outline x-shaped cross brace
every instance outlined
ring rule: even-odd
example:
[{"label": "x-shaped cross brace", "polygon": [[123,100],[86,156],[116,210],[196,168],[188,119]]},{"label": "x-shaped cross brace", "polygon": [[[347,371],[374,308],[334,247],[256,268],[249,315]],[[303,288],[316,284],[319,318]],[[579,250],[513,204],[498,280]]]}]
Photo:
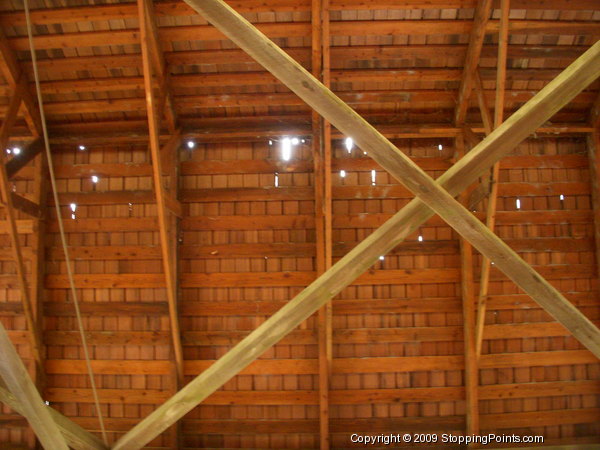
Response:
[{"label": "x-shaped cross brace", "polygon": [[121,438],[113,448],[121,450],[140,448],[182,417],[281,339],[370,267],[380,255],[387,253],[436,213],[466,239],[571,332],[583,344],[600,358],[600,331],[566,299],[491,231],[453,198],[472,183],[486,170],[511,150],[600,75],[600,41],[596,44],[517,112],[436,181],[431,178],[390,142],[295,61],[221,0],[184,0],[344,134],[350,135],[361,148],[413,192],[417,197],[303,291],[206,370]]},{"label": "x-shaped cross brace", "polygon": [[380,255],[387,253],[436,213],[472,244],[564,326],[596,356],[600,356],[600,331],[566,299],[495,235],[452,197],[465,189],[485,171],[505,155],[600,75],[600,42],[596,44],[517,112],[436,181],[431,178],[355,112],[221,0],[184,0],[189,4],[342,132],[349,135],[381,165],[410,189],[417,197],[286,305],[206,370],[131,430],[114,445],[114,449],[139,449],[182,417],[306,319],[370,267]]}]

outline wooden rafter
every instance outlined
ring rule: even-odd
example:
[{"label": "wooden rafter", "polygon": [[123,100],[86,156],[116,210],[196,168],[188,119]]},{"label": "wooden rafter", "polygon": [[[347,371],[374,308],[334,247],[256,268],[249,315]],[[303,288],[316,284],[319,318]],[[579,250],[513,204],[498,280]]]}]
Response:
[{"label": "wooden rafter", "polygon": [[[455,204],[452,195],[456,195],[501,157],[509,151],[600,74],[600,43],[594,46],[538,94],[533,102],[529,102],[464,158],[438,179],[439,184],[424,176],[401,157],[374,129],[366,125],[305,71],[226,5],[218,1],[209,0],[199,1],[185,0],[262,64],[266,66],[343,132],[351,131],[357,143],[396,175],[401,165],[401,172],[414,174],[412,188],[454,227],[464,232],[464,226],[449,216],[447,206]],[[394,247],[417,226],[433,214],[419,200],[415,199],[279,311],[129,432],[115,444],[114,449],[139,448],[180,418],[303,321],[366,269],[382,254]],[[498,257],[498,266],[506,272],[545,308],[553,313],[580,339],[590,348],[599,353],[598,330],[553,288],[549,286],[509,249],[503,247],[503,253],[510,254],[510,258]],[[451,210],[461,217],[475,233],[465,233],[478,249],[489,255],[489,247],[481,244],[480,237],[495,240],[487,228],[469,215],[458,214],[460,207],[452,206]],[[443,199],[444,207],[428,196],[433,193]],[[344,109],[345,120],[340,120],[335,116]],[[532,283],[544,292],[533,292]],[[573,321],[565,320],[566,315],[573,316]],[[502,246],[500,242],[494,240],[494,246]],[[442,193],[440,187],[448,191]],[[382,144],[384,151],[377,144]]]},{"label": "wooden rafter", "polygon": [[[499,127],[503,121],[504,113],[506,78],[509,15],[510,11],[510,0],[501,0],[501,13],[497,65],[495,106],[493,118],[493,129]],[[481,269],[478,300],[477,317],[475,332],[476,354],[480,356],[482,346],[488,293],[491,261],[483,256]],[[498,195],[498,188],[500,169],[500,163],[496,162],[493,166],[489,183],[489,191],[486,215],[486,226],[493,231],[495,227]],[[491,115],[487,107],[480,80],[477,73],[476,87],[478,100],[483,122],[488,130],[486,134],[491,133]]]},{"label": "wooden rafter", "polygon": [[[332,58],[345,64],[349,61],[360,59],[368,60],[376,58],[384,60],[404,58],[430,58],[443,53],[450,58],[465,59],[467,46],[455,44],[408,44],[404,45],[376,46],[372,45],[356,46],[336,46],[331,49]],[[82,56],[37,61],[39,69],[50,75],[57,76],[62,72],[81,70],[95,71],[105,67],[126,68],[140,68],[140,59],[138,55],[125,54],[121,55],[96,55],[88,57]],[[233,60],[241,62],[252,62],[251,58],[240,49],[223,49],[221,50],[198,50],[165,52],[165,61],[171,66],[182,66],[194,64],[223,64]],[[520,45],[516,44],[509,47],[509,58],[522,58],[549,61],[565,60],[572,61],[583,53],[587,47],[583,46],[549,45]],[[298,47],[287,48],[288,54],[303,63],[310,61],[311,57],[309,48]],[[63,81],[45,81],[41,83],[43,93],[59,93],[52,88],[62,88],[65,92],[69,92],[69,84]],[[429,73],[446,74],[456,81],[460,81],[461,74],[460,70],[451,69],[443,71],[426,71],[419,69],[413,77],[422,77]],[[556,70],[533,70],[523,69],[513,74],[535,74],[544,78],[553,74]],[[495,45],[483,45],[481,57],[496,57],[497,49]],[[333,70],[331,75],[346,79],[352,76],[355,70]],[[73,89],[92,88],[94,82],[73,80]],[[251,74],[263,83],[268,82],[272,84],[274,79],[265,72]],[[197,75],[200,83],[216,79],[214,74]],[[30,62],[22,62],[28,74],[33,70]],[[411,73],[406,70],[394,70],[401,76],[407,76]],[[139,80],[136,85],[144,85],[140,77],[127,77],[132,81]],[[492,70],[486,69],[483,75],[493,78]],[[383,71],[370,69],[371,73],[378,73],[383,77]],[[171,76],[179,82],[187,77]],[[227,76],[235,79],[238,74],[233,73]],[[100,84],[107,84],[101,78]],[[102,7],[98,4],[94,8]]]},{"label": "wooden rafter", "polygon": [[[164,184],[163,160],[159,138],[160,120],[157,110],[160,104],[155,95],[155,87],[153,81],[153,75],[150,32],[147,20],[142,20],[147,14],[147,0],[138,0],[140,24],[141,43],[143,62],[150,146],[152,158],[152,171],[157,204],[160,241],[169,310],[169,315],[175,371],[175,378],[174,391],[183,384],[183,349],[181,343],[178,309],[177,264],[175,255],[174,218],[170,213],[169,200],[173,198],[167,191]],[[172,435],[172,445],[177,446],[177,434],[175,431]]]},{"label": "wooden rafter", "polygon": [[[336,36],[364,36],[381,34],[422,36],[434,34],[447,35],[471,33],[474,21],[458,19],[453,20],[441,19],[421,20],[386,20],[382,21],[362,20],[336,21],[331,23],[331,35]],[[75,32],[40,35],[36,37],[36,48],[43,50],[95,46],[104,46],[108,41],[113,45],[128,45],[138,43],[137,29],[128,28],[120,30],[102,30],[85,33]],[[594,36],[597,32],[597,25],[593,20],[581,21],[557,20],[524,20],[511,21],[511,30],[520,34],[544,35],[549,34],[557,35],[569,32],[577,35]],[[161,41],[173,42],[193,40],[223,40],[223,33],[207,25],[178,25],[160,28]],[[256,27],[271,38],[286,37],[310,37],[310,22],[271,23],[259,23]],[[17,51],[28,50],[27,38],[18,36],[9,38],[10,44]],[[485,32],[498,32],[498,21],[490,20],[485,27]]]},{"label": "wooden rafter", "polygon": [[[265,116],[251,117],[242,117],[235,120],[241,124],[234,129],[224,124],[223,118],[208,118],[188,120],[181,132],[187,137],[193,139],[199,144],[203,143],[228,142],[256,142],[286,134],[311,135],[310,116],[303,115],[285,117],[287,123],[284,128],[281,124],[282,118]],[[148,142],[147,125],[146,121],[111,122],[92,124],[62,126],[58,125],[53,128],[58,131],[72,130],[74,134],[67,136],[58,136],[51,138],[51,143],[61,147],[73,145],[84,140],[89,147],[121,144],[125,142],[131,144]],[[377,129],[389,139],[415,139],[448,137],[453,138],[464,132],[465,128],[438,124],[400,125],[378,124]],[[594,131],[590,124],[558,123],[539,127],[535,132],[538,136],[549,135],[585,135]],[[117,127],[120,132],[112,136],[101,135],[101,130],[108,127]],[[482,124],[474,124],[469,129],[474,133],[481,134],[485,132]],[[340,139],[344,137],[339,131],[332,129],[332,139]],[[165,143],[171,136],[162,135],[160,143]],[[26,136],[16,136],[21,140],[27,140]]]},{"label": "wooden rafter", "polygon": [[593,212],[594,234],[596,253],[596,261],[599,278],[600,276],[600,153],[600,129],[599,131],[588,136],[587,142],[590,167],[590,174],[592,190],[592,206]]},{"label": "wooden rafter", "polygon": [[0,323],[0,375],[3,379],[8,389],[17,401],[21,412],[27,419],[43,446],[47,449],[67,450],[68,447],[63,436],[60,432],[48,409],[30,378],[26,368],[17,353],[1,322]]},{"label": "wooden rafter", "polygon": [[[461,281],[462,311],[463,315],[463,331],[465,362],[465,373],[464,377],[466,404],[466,434],[479,434],[479,413],[478,390],[478,365],[475,347],[475,301],[473,271],[473,249],[469,242],[461,236],[460,241]],[[457,160],[465,156],[465,144],[463,136],[459,135],[455,140],[456,154]],[[468,192],[464,191],[459,198],[464,206],[468,201]]]},{"label": "wooden rafter", "polygon": [[594,217],[594,233],[596,252],[596,262],[600,278],[600,153],[600,96],[599,94],[593,105],[589,115],[589,122],[594,131],[589,135],[587,139],[592,189],[592,205]]},{"label": "wooden rafter", "polygon": [[[331,176],[331,125],[312,110],[312,122],[315,181],[315,195],[316,257],[317,273],[320,275],[330,268],[332,263],[332,199]],[[330,384],[332,360],[332,305],[330,301],[318,310],[317,325],[317,333],[319,356],[319,400],[320,450],[326,450],[330,449],[330,432],[329,428],[330,414]],[[314,77],[322,81],[326,87],[330,85],[329,6],[329,0],[312,0],[312,72]]]},{"label": "wooden rafter", "polygon": [[177,127],[177,119],[170,90],[170,74],[167,68],[161,46],[154,7],[154,2],[143,2],[144,6],[144,11],[143,16],[139,16],[140,24],[140,29],[142,26],[142,21],[145,21],[146,33],[146,43],[156,78],[158,90],[160,97],[157,104],[157,111],[164,111],[165,117],[169,131],[173,134]]},{"label": "wooden rafter", "polygon": [[[86,17],[89,21],[137,19],[137,11],[133,5],[129,3],[123,4],[105,4],[90,6],[86,6],[51,8],[43,8],[31,11],[32,21],[37,24],[46,25],[61,23],[72,23],[80,21],[82,17]],[[380,0],[367,3],[362,0],[333,0],[330,7],[331,11],[364,9],[368,8],[385,10],[390,9],[447,9],[476,8],[478,0],[429,0],[425,2],[414,0]],[[238,11],[253,13],[279,11],[310,11],[310,0],[302,0],[291,3],[286,0],[271,1],[267,4],[263,2],[238,0],[229,3]],[[597,6],[594,0],[580,0],[575,3],[568,0],[513,0],[515,9],[552,10],[594,10]],[[177,0],[162,0],[156,2],[156,11],[158,16],[191,16],[196,14],[188,5]],[[7,12],[0,15],[0,23],[4,26],[25,26],[23,14]]]},{"label": "wooden rafter", "polygon": [[[169,83],[158,36],[152,1],[138,0],[141,45],[150,147],[152,159],[152,173],[157,204],[160,240],[168,303],[173,353],[174,372],[172,391],[176,392],[184,384],[183,365],[183,351],[179,321],[178,306],[178,279],[177,246],[177,217],[182,217],[181,206],[177,199],[177,181],[176,177],[177,163],[177,151],[180,141],[180,131],[176,129],[176,118],[168,88]],[[163,149],[160,145],[160,113],[164,109],[171,137]],[[170,447],[180,448],[178,426],[174,426],[169,432]],[[165,173],[171,185],[169,192],[165,185]],[[161,97],[156,97],[156,90]],[[156,77],[156,87],[154,82]]]},{"label": "wooden rafter", "polygon": [[454,116],[454,123],[459,126],[464,123],[469,104],[470,96],[473,85],[473,79],[478,66],[486,30],[493,2],[492,0],[482,0],[477,3],[475,11],[474,21],[471,33],[458,96],[457,104]]}]

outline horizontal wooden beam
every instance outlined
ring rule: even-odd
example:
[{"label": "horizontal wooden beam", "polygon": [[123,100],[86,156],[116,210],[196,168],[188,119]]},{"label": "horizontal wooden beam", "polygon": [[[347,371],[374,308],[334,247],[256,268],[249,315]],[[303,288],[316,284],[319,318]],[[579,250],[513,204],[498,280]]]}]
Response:
[{"label": "horizontal wooden beam", "polygon": [[[226,287],[307,286],[316,279],[316,273],[311,271],[288,271],[284,272],[243,272],[221,273],[181,273],[180,284],[181,288]],[[438,284],[459,282],[458,269],[452,268],[439,269],[429,268],[427,269],[372,269],[357,278],[352,284],[356,286],[398,284]],[[122,274],[78,274],[74,276],[76,284],[81,288],[158,288],[165,287],[164,277],[159,274],[133,273]],[[590,264],[534,266],[539,274],[551,280],[593,278],[594,266]],[[63,275],[46,275],[45,286],[48,289],[68,289],[68,278]],[[9,287],[13,285],[15,277],[10,275],[0,275],[0,287]],[[489,278],[493,281],[507,280],[506,275],[495,269]]]},{"label": "horizontal wooden beam", "polygon": [[[336,374],[401,373],[434,371],[459,370],[464,364],[463,355],[446,356],[384,357],[358,358],[334,358],[331,371]],[[567,366],[579,364],[594,364],[597,360],[588,350],[565,350],[561,351],[553,351],[518,353],[500,353],[481,355],[480,369]],[[99,375],[157,375],[170,373],[170,360],[92,360],[91,362],[95,373]],[[243,375],[313,375],[318,373],[318,361],[314,359],[258,359],[239,373]],[[45,365],[48,374],[73,375],[86,373],[85,361],[76,359],[63,360],[49,359]],[[186,360],[184,364],[184,374],[193,376],[201,373],[213,364],[214,360]]]},{"label": "horizontal wooden beam", "polygon": [[[180,172],[181,176],[196,175],[240,174],[307,173],[312,173],[313,162],[309,160],[295,160],[287,162],[275,159],[261,159],[243,160],[219,160],[185,161],[181,163]],[[151,166],[147,163],[97,163],[87,164],[59,165],[55,167],[55,174],[58,179],[87,178],[96,175],[100,177],[146,177],[151,176]],[[505,157],[499,164],[502,169],[548,168],[559,169],[586,168],[589,163],[585,155],[575,154],[563,155],[522,155]],[[381,169],[380,165],[370,158],[346,158],[332,159],[332,169],[335,173],[343,168],[347,172],[364,172]],[[425,170],[446,170],[452,166],[449,159],[442,157],[411,157],[413,161]],[[33,174],[25,170],[19,175],[25,178],[31,178]]]},{"label": "horizontal wooden beam", "polygon": [[[284,135],[310,136],[312,132],[308,124],[310,116],[306,113],[302,114],[279,116],[244,116],[236,117],[236,127],[231,129],[231,118],[208,118],[180,117],[180,121],[185,128],[185,138],[194,139],[198,144],[207,143],[240,142],[261,142]],[[143,122],[137,121],[100,121],[102,122],[87,123],[49,124],[55,135],[51,141],[58,152],[71,149],[83,142],[90,148],[109,145],[130,144],[146,144],[148,140],[147,130],[144,129]],[[381,124],[382,117],[367,115],[376,128],[390,139],[413,139],[454,137],[464,129],[441,124],[428,123],[409,125],[397,125]],[[540,126],[535,131],[537,136],[551,135],[551,137],[592,133],[595,129],[586,123],[557,123],[556,125]],[[115,129],[115,134],[107,136],[101,132],[108,127]],[[332,130],[333,139],[343,139],[344,137],[338,130]],[[483,126],[475,125],[473,131],[483,134]],[[161,140],[166,141],[169,137],[163,136]]]},{"label": "horizontal wooden beam", "polygon": [[[313,200],[315,191],[311,187],[295,186],[281,186],[263,187],[187,189],[181,191],[180,198],[181,203],[203,203],[243,201]],[[574,196],[587,196],[590,192],[589,183],[580,182],[531,183],[510,182],[499,184],[499,197],[558,197],[562,193],[565,197]],[[61,205],[75,203],[79,206],[92,205],[131,204],[140,204],[153,203],[153,191],[143,191],[125,190],[123,191],[96,191],[61,193],[59,197]],[[376,186],[362,185],[355,185],[333,186],[332,195],[334,199],[359,199],[363,200],[372,199],[411,199],[415,196],[405,187],[401,185],[380,184]],[[181,216],[181,206],[178,201],[168,196],[167,206]],[[32,206],[27,209],[23,204],[20,209],[37,215],[39,211],[32,203],[23,198],[22,202]],[[260,221],[259,217],[248,216],[246,219],[240,218],[240,224],[235,228],[243,228],[243,221]],[[285,228],[282,222],[279,228]]]},{"label": "horizontal wooden beam", "polygon": [[[407,35],[450,35],[470,33],[473,24],[471,20],[424,20],[402,20],[368,21],[360,20],[331,22],[330,30],[331,36]],[[77,32],[57,34],[36,35],[36,49],[43,50],[72,48],[114,45],[132,45],[138,43],[137,29]],[[594,35],[597,31],[597,24],[592,21],[515,20],[511,20],[510,29],[511,34],[576,35]],[[162,42],[171,42],[195,40],[206,41],[226,39],[222,33],[210,25],[185,25],[159,28],[159,34]],[[259,23],[255,26],[269,38],[309,37],[311,30],[311,22],[289,22],[287,23]],[[27,37],[13,37],[8,39],[11,47],[17,51],[28,51]],[[498,32],[499,20],[490,20],[485,29],[486,33]]]},{"label": "horizontal wooden beam", "polygon": [[[111,4],[87,6],[35,9],[31,11],[31,22],[38,24],[56,24],[112,20],[137,19],[137,9],[129,3],[115,5]],[[417,0],[378,0],[367,5],[364,1],[356,0],[331,0],[330,9],[334,11],[369,9],[379,9],[383,10],[392,9],[400,10],[423,9],[450,9],[473,8],[477,5],[476,0],[431,0],[424,2]],[[305,12],[310,11],[310,2],[306,0],[291,2],[283,0],[272,0],[268,2],[257,0],[243,1],[237,0],[228,2],[236,11],[254,13],[280,11]],[[513,0],[512,9],[545,10],[551,9],[560,10],[594,10],[596,6],[594,0],[580,0],[574,4],[567,0]],[[175,0],[163,0],[156,3],[156,16],[192,16],[196,14],[189,6]],[[26,26],[23,13],[13,12],[5,12],[0,17],[0,25],[5,26]]]},{"label": "horizontal wooden beam", "polygon": [[[335,405],[343,405],[380,404],[406,402],[427,402],[433,399],[437,402],[462,400],[464,396],[464,387],[434,387],[418,388],[413,387],[396,389],[350,389],[330,391],[330,404]],[[580,380],[576,381],[538,382],[515,384],[504,384],[489,386],[480,386],[478,390],[479,399],[486,400],[550,397],[558,397],[570,395],[589,395],[600,394],[600,384],[593,380]],[[202,403],[206,405],[318,405],[318,390],[258,390],[248,391],[236,390],[215,392]],[[157,404],[169,399],[169,390],[125,389],[99,389],[98,394],[106,403],[121,404]],[[51,403],[93,403],[92,390],[85,388],[47,388],[46,397]]]},{"label": "horizontal wooden beam", "polygon": [[[370,105],[377,104],[380,108],[390,104],[407,109],[415,109],[434,108],[442,110],[451,110],[455,103],[454,93],[447,91],[428,90],[398,91],[389,90],[371,91],[361,92],[336,92],[341,99],[358,110],[364,109]],[[289,93],[253,93],[251,94],[237,94],[191,95],[174,97],[176,111],[183,115],[193,114],[203,109],[216,108],[255,107],[267,105],[276,106],[296,106],[300,110],[310,109],[296,95]],[[101,100],[86,100],[48,103],[44,106],[49,115],[69,115],[117,112],[144,112],[145,102],[142,96],[125,98]],[[507,109],[513,110],[535,96],[536,91],[509,91],[505,104]],[[570,104],[571,108],[588,109],[597,96],[593,92],[587,92],[574,97]],[[125,89],[118,80],[107,82],[104,91]],[[493,100],[493,92],[489,92],[489,97]],[[94,92],[103,90],[92,87]],[[380,81],[375,78],[369,81],[376,82]]]},{"label": "horizontal wooden beam", "polygon": [[[352,46],[335,46],[331,48],[331,57],[335,69],[347,66],[348,62],[355,60],[388,60],[408,58],[425,59],[434,58],[443,53],[449,58],[461,60],[465,57],[467,46],[458,44],[410,44],[402,45],[376,46],[372,45]],[[124,54],[120,55],[103,55],[68,57],[57,59],[38,59],[39,69],[49,74],[58,74],[69,71],[88,70],[92,71],[109,68],[141,68],[141,54]],[[223,50],[205,50],[165,52],[166,61],[172,67],[190,65],[228,64],[232,61],[245,62],[253,62],[252,58],[240,49],[227,49]],[[587,50],[587,46],[565,45],[525,45],[511,44],[507,54],[511,58],[534,59],[543,59],[544,61],[571,62]],[[307,66],[310,59],[310,47],[288,47],[284,50],[296,60]],[[493,45],[483,45],[481,56],[485,58],[496,58],[498,48]],[[32,74],[32,65],[24,60],[23,65]]]},{"label": "horizontal wooden beam", "polygon": [[[333,88],[348,103],[386,102],[384,95],[390,96],[387,102],[407,103],[411,101],[426,102],[433,102],[437,99],[441,105],[449,102],[452,93],[444,89],[428,88],[408,90],[389,88],[365,89],[365,99],[349,91],[347,84],[352,83],[397,83],[403,81],[460,81],[461,70],[456,68],[429,68],[395,69],[341,69],[331,71],[331,81],[335,84],[343,84],[343,88]],[[285,86],[268,72],[229,72],[225,74],[218,73],[179,74],[171,76],[181,93],[186,89],[204,87],[219,88],[211,95],[181,95],[177,97],[183,111],[190,102],[201,107],[209,107],[210,102],[214,102],[216,106],[239,106],[261,103],[257,94],[240,94],[227,99],[227,88],[255,85],[284,87]],[[89,78],[85,79],[48,81],[41,83],[41,90],[47,94],[71,94],[82,92],[138,91],[143,89],[143,78],[135,76],[124,77]],[[560,73],[559,69],[516,69],[507,70],[507,77],[512,81],[521,81],[532,80],[549,82]],[[269,93],[263,104],[299,105],[303,103],[295,96],[283,93]],[[529,89],[514,89],[508,91],[510,102],[526,102],[536,91]],[[484,80],[493,80],[493,71],[489,69],[481,69],[481,75]],[[484,90],[484,95],[492,105],[494,101],[494,90]],[[581,98],[590,103],[595,100],[585,97],[589,94],[585,93]],[[48,103],[49,107],[56,108],[54,103]],[[118,105],[127,106],[122,100]],[[131,104],[132,108],[137,105]]]},{"label": "horizontal wooden beam", "polygon": [[[211,245],[184,245],[180,251],[179,258],[183,260],[190,259],[249,258],[315,257],[315,243],[270,243],[268,244],[233,244]],[[153,260],[160,259],[160,249],[155,246],[114,246],[79,246],[70,248],[70,258],[74,260],[86,261],[139,260]],[[510,247],[519,252],[579,252],[593,250],[593,238],[557,238],[538,238],[504,239]],[[403,242],[390,252],[389,255],[417,255],[456,254],[458,247],[457,241],[453,240],[420,241]],[[341,243],[333,242],[333,257],[341,257],[360,242],[345,242]],[[48,251],[49,258],[54,261],[60,261],[65,258],[61,248],[52,246]],[[0,250],[0,260],[7,260],[10,256],[8,252]],[[29,248],[23,248],[24,255],[29,256]]]},{"label": "horizontal wooden beam", "polygon": [[[460,303],[458,297],[432,297],[426,296],[416,303],[413,298],[393,298],[384,300],[372,298],[344,300],[334,300],[334,314],[353,315],[376,314],[395,314],[399,311],[406,313],[443,312],[460,312]],[[223,303],[196,301],[190,300],[182,303],[181,315],[185,317],[228,316],[270,316],[286,304],[282,301],[239,301]],[[82,315],[109,316],[115,316],[115,311],[122,315],[133,316],[160,316],[168,314],[165,302],[82,302],[81,307]],[[490,310],[498,311],[511,310],[538,310],[542,309],[525,294],[512,294],[510,295],[491,295],[489,300]],[[574,305],[588,311],[597,305],[597,299],[589,292],[573,292],[566,295]],[[45,316],[67,317],[74,316],[72,305],[59,302],[45,302],[44,307]],[[18,302],[1,302],[0,311],[3,315],[22,314],[22,305]]]},{"label": "horizontal wooden beam", "polygon": [[[381,328],[338,328],[333,331],[334,344],[404,343],[411,342],[457,342],[463,339],[462,326],[437,326],[431,327]],[[568,336],[570,332],[556,322],[534,322],[532,323],[497,324],[487,325],[484,331],[484,339],[492,340],[515,339]],[[169,345],[169,335],[167,331],[88,331],[88,344],[93,345],[123,346],[128,345]],[[187,346],[226,346],[233,345],[245,337],[251,331],[187,331],[182,334],[182,345]],[[43,336],[47,345],[70,346],[80,346],[80,338],[76,331],[46,331]],[[316,345],[316,331],[307,329],[293,331],[280,341],[280,345]],[[22,331],[7,331],[13,343],[27,343],[26,333]],[[245,315],[249,313],[246,305],[239,315]],[[258,315],[265,314],[263,307],[258,311],[252,311]],[[336,315],[340,310],[340,306],[336,301],[335,306]],[[213,317],[219,316],[223,312],[213,311]],[[230,315],[235,315],[235,310],[231,309]],[[269,304],[275,310],[275,304]],[[450,311],[448,307],[443,312]]]},{"label": "horizontal wooden beam", "polygon": [[[561,210],[533,211],[499,211],[497,222],[504,225],[529,224],[541,225],[546,224],[583,224],[592,222],[593,214],[591,210]],[[107,231],[157,231],[158,227],[155,218],[150,217],[145,219],[136,218],[77,219],[65,221],[65,228],[67,232],[96,232],[100,229]],[[375,228],[382,225],[394,216],[384,213],[374,213],[370,214],[342,215],[333,216],[336,229],[367,228]],[[209,216],[209,220],[214,221],[214,228],[227,229],[236,229],[236,222],[241,216]],[[284,217],[272,216],[257,216],[252,220],[248,219],[246,226],[252,228],[252,223],[263,226],[267,229],[277,229],[276,222]],[[203,226],[204,218],[189,217],[185,220],[187,229],[211,229],[208,225]],[[18,233],[29,234],[33,232],[33,220],[17,220]],[[309,226],[311,218],[303,214],[289,219],[290,223],[299,223]],[[438,217],[430,217],[424,224],[434,227],[447,225]],[[48,225],[49,231],[56,232],[58,228],[56,221],[49,221]],[[7,233],[7,228],[5,223],[0,222],[0,233]],[[352,247],[338,247],[338,251],[344,252]],[[237,251],[243,251],[243,247],[231,247]],[[483,218],[482,213],[474,213],[476,217]]]},{"label": "horizontal wooden beam", "polygon": [[[274,429],[282,433],[318,434],[318,420],[314,419],[271,420],[267,419],[257,420],[217,419],[183,419],[183,432],[185,436],[196,436],[204,434],[226,435],[230,434],[243,435],[271,434]],[[463,431],[465,422],[463,416],[454,415],[438,417],[420,417],[339,419],[331,419],[331,433],[348,437],[348,430],[369,433],[396,433],[399,428],[421,433],[436,432]],[[549,410],[540,412],[489,414],[482,415],[487,426],[499,418],[502,424],[502,429],[511,428],[523,428],[533,419],[536,424],[542,422],[547,423],[551,426],[562,425],[561,416],[567,414],[569,424],[592,424],[597,421],[597,417],[600,412],[599,408]],[[595,436],[575,438],[544,439],[545,444],[565,445],[565,447],[534,447],[541,450],[595,450],[599,441]],[[138,419],[124,418],[108,418],[107,423],[111,430],[125,432],[135,425]],[[81,425],[92,430],[96,425],[88,418],[80,417],[75,419]],[[533,447],[523,447],[529,450]]]}]

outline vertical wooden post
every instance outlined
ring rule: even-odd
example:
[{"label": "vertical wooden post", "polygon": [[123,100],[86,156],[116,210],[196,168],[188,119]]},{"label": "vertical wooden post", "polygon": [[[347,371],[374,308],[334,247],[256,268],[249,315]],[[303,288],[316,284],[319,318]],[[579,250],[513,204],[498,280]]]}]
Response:
[{"label": "vertical wooden post", "polygon": [[600,278],[600,178],[600,129],[596,128],[594,132],[588,135],[587,142],[590,167],[591,191],[593,211],[594,233],[597,269],[599,280]]},{"label": "vertical wooden post", "polygon": [[[510,0],[501,0],[501,14],[498,51],[494,117],[494,129],[502,125],[505,100],[506,72],[506,67],[508,40],[508,28],[510,8]],[[487,300],[491,265],[491,261],[484,256],[482,262],[480,281],[480,288],[478,300],[476,330],[476,353],[480,356],[483,340],[483,330],[485,322],[485,314],[487,307]],[[486,214],[486,226],[493,231],[495,226],[497,207],[499,175],[500,171],[500,162],[496,162],[493,167],[490,183],[490,189]],[[487,134],[491,133],[486,124],[489,124],[489,111],[486,105],[480,80],[478,77],[477,86],[480,108]]]},{"label": "vertical wooden post", "polygon": [[[473,250],[471,244],[460,236],[461,283],[462,307],[463,313],[464,335],[465,371],[466,415],[467,434],[479,434],[478,384],[478,361],[475,346],[475,299],[473,273]],[[460,133],[455,140],[456,152],[457,161],[464,156],[465,152],[464,136]],[[467,204],[469,196],[465,191],[459,198],[463,204]]]},{"label": "vertical wooden post", "polygon": [[[332,262],[332,200],[331,177],[331,125],[316,112],[312,111],[312,119],[314,158],[316,232],[316,263],[318,276],[330,269]],[[329,427],[329,387],[332,359],[332,306],[329,302],[319,309],[317,317],[319,360],[319,416],[320,450],[328,450],[330,446]],[[328,87],[330,83],[329,17],[328,0],[312,0],[312,74]]]}]

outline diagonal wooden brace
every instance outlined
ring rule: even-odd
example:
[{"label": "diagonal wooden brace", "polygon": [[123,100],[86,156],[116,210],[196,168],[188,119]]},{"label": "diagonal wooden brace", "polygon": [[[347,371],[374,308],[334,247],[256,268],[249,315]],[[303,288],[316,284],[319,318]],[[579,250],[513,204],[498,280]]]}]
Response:
[{"label": "diagonal wooden brace", "polygon": [[2,323],[0,323],[0,375],[9,391],[19,403],[20,411],[27,419],[45,449],[69,450],[65,440],[58,427],[50,414],[49,409],[44,403],[37,389],[29,376],[26,368],[17,353]]},{"label": "diagonal wooden brace", "polygon": [[[90,433],[51,407],[47,407],[51,417],[62,434],[65,440],[70,447],[77,450],[107,450],[108,448],[98,437]],[[0,401],[6,404],[12,409],[20,414],[24,415],[25,411],[21,403],[6,387],[4,382],[0,378]]]},{"label": "diagonal wooden brace", "polygon": [[375,262],[379,256],[388,252],[433,215],[432,208],[467,239],[494,261],[496,265],[520,285],[596,354],[600,356],[600,334],[597,328],[480,222],[454,201],[453,196],[465,189],[486,170],[514,147],[600,75],[600,43],[596,44],[501,126],[435,182],[425,174],[372,127],[246,21],[220,0],[185,0],[193,7],[312,106],[341,131],[353,136],[356,142],[390,172],[401,179],[418,196],[386,223],[231,350],[119,440],[113,449],[139,449],[184,415],[258,357],[349,284]]}]

